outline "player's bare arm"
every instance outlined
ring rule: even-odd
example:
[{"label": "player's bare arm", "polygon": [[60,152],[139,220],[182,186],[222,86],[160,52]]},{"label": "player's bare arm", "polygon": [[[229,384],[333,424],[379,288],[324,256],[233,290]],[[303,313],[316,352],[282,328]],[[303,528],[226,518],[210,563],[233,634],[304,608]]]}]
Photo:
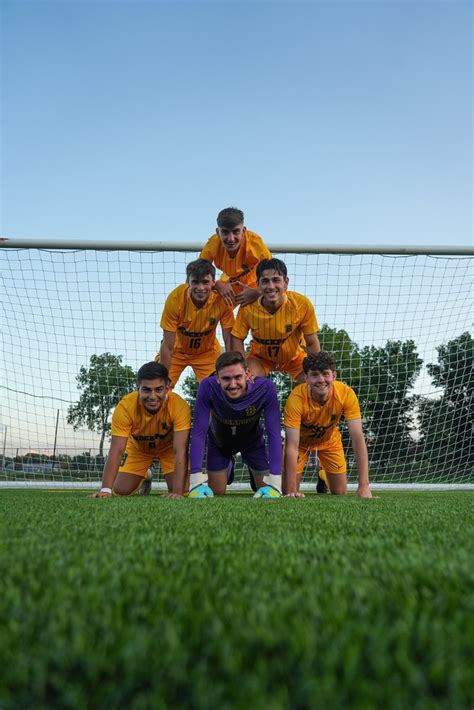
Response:
[{"label": "player's bare arm", "polygon": [[284,473],[283,477],[284,483],[283,490],[286,497],[304,497],[304,494],[299,491],[299,487],[297,479],[297,467],[298,449],[300,437],[300,430],[295,428],[285,427],[285,444],[284,467]]},{"label": "player's bare arm", "polygon": [[320,352],[321,348],[318,336],[316,332],[315,333],[307,334],[304,337],[307,350],[308,354],[311,354]]},{"label": "player's bare arm", "polygon": [[222,335],[224,343],[224,347],[226,352],[233,350],[232,344],[232,340],[233,338],[231,334],[232,328],[222,328]]},{"label": "player's bare arm", "polygon": [[357,465],[358,469],[358,475],[359,481],[356,496],[363,498],[372,498],[372,494],[369,487],[368,464],[368,457],[367,448],[363,431],[361,418],[347,421],[348,428]]},{"label": "player's bare arm", "polygon": [[172,331],[164,330],[163,333],[163,338],[160,349],[159,362],[163,365],[169,370],[170,368],[172,355],[175,342],[176,338],[176,333]]},{"label": "player's bare arm", "polygon": [[232,335],[231,338],[232,338],[231,343],[231,350],[234,351],[241,353],[245,358],[244,340],[243,340]]},{"label": "player's bare arm", "polygon": [[101,490],[91,495],[92,498],[106,498],[111,497],[113,488],[120,464],[120,462],[126,447],[128,437],[112,436],[110,448],[104,468],[102,478]]},{"label": "player's bare arm", "polygon": [[188,468],[188,456],[189,430],[182,430],[173,433],[173,449],[175,457],[175,465],[173,475],[173,486],[172,491],[162,494],[162,497],[169,498],[182,498],[186,487],[186,480]]}]

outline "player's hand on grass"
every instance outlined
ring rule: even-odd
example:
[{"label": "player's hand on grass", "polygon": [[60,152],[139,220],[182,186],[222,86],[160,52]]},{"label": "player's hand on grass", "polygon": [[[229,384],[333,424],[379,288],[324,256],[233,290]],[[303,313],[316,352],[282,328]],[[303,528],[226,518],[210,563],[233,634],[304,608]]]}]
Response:
[{"label": "player's hand on grass", "polygon": [[226,304],[234,306],[236,303],[236,298],[232,286],[231,282],[225,282],[218,280],[216,283],[215,287],[217,291],[221,296]]},{"label": "player's hand on grass", "polygon": [[211,488],[205,483],[202,483],[195,487],[190,489],[189,494],[189,498],[201,498],[214,497],[214,494]]},{"label": "player's hand on grass", "polygon": [[184,497],[182,496],[184,495],[177,493],[168,491],[160,495],[161,498],[175,499]]},{"label": "player's hand on grass", "polygon": [[305,496],[305,494],[301,492],[297,491],[297,492],[286,493],[284,497],[289,498],[304,498]]},{"label": "player's hand on grass", "polygon": [[235,296],[235,300],[237,304],[241,306],[245,306],[255,301],[258,297],[260,293],[258,289],[252,288],[238,281],[234,283],[236,283],[241,286],[242,292]]},{"label": "player's hand on grass", "polygon": [[213,497],[214,493],[208,484],[208,478],[207,474],[203,474],[201,470],[190,474],[189,483],[189,498],[202,498]]},{"label": "player's hand on grass", "polygon": [[272,485],[266,485],[261,487],[260,487],[254,495],[254,498],[281,498],[282,494],[280,490],[276,487]]},{"label": "player's hand on grass", "polygon": [[373,498],[373,496],[368,485],[359,485],[356,491],[356,497],[363,498]]},{"label": "player's hand on grass", "polygon": [[100,490],[95,492],[88,496],[90,498],[108,498],[112,497],[112,492]]}]

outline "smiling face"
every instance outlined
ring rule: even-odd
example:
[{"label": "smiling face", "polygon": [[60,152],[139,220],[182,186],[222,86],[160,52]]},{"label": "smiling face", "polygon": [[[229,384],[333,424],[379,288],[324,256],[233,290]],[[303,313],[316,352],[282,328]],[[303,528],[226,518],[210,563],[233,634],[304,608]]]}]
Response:
[{"label": "smiling face", "polygon": [[320,404],[324,404],[329,398],[333,389],[333,383],[336,378],[336,371],[330,369],[326,369],[322,371],[309,370],[305,375],[305,379],[310,389],[311,397]]},{"label": "smiling face", "polygon": [[217,227],[216,232],[218,235],[224,248],[231,257],[236,255],[241,245],[243,239],[245,235],[246,229],[243,224],[239,224],[231,228]]},{"label": "smiling face", "polygon": [[215,284],[214,278],[210,274],[202,277],[191,276],[188,278],[189,292],[191,298],[193,302],[197,307],[201,307],[206,303]]},{"label": "smiling face", "polygon": [[218,371],[217,376],[218,381],[223,391],[227,398],[232,400],[240,398],[246,393],[250,375],[249,371],[241,364],[234,364],[223,367]]},{"label": "smiling face", "polygon": [[139,396],[139,403],[143,405],[147,412],[151,414],[156,414],[160,409],[169,391],[169,385],[164,379],[143,379],[140,383],[138,390]]},{"label": "smiling face", "polygon": [[261,274],[258,281],[258,286],[262,296],[262,305],[269,310],[275,310],[280,307],[284,299],[284,294],[287,290],[289,281],[288,277],[284,276],[273,269],[265,269]]}]

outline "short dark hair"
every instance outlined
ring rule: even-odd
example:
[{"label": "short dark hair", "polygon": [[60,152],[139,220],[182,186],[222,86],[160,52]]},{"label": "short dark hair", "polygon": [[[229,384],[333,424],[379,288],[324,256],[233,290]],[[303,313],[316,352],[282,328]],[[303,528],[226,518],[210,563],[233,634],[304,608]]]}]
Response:
[{"label": "short dark hair", "polygon": [[257,266],[256,272],[257,280],[259,280],[262,275],[263,271],[269,269],[274,270],[278,274],[282,275],[283,277],[287,277],[287,268],[284,262],[277,258],[271,258],[269,259],[262,259]]},{"label": "short dark hair", "polygon": [[163,365],[155,361],[151,361],[141,366],[137,374],[137,382],[139,386],[142,380],[153,380],[157,379],[164,380],[168,385],[169,381],[169,376],[168,369]]},{"label": "short dark hair", "polygon": [[239,225],[244,223],[244,215],[243,211],[237,208],[233,207],[229,207],[220,211],[217,217],[217,224],[219,228],[233,229]]},{"label": "short dark hair", "polygon": [[216,372],[218,372],[225,367],[238,364],[242,365],[247,370],[247,365],[246,361],[244,357],[240,352],[236,351],[229,351],[223,353],[217,358],[216,363]]},{"label": "short dark hair", "polygon": [[188,282],[190,278],[193,277],[199,280],[204,278],[209,275],[215,280],[216,270],[213,264],[209,261],[202,258],[200,258],[187,264],[186,269],[186,279]]},{"label": "short dark hair", "polygon": [[306,374],[310,371],[318,372],[322,372],[325,370],[329,370],[336,371],[336,359],[333,353],[326,351],[319,351],[321,352],[311,354],[305,357],[302,364],[304,373]]}]

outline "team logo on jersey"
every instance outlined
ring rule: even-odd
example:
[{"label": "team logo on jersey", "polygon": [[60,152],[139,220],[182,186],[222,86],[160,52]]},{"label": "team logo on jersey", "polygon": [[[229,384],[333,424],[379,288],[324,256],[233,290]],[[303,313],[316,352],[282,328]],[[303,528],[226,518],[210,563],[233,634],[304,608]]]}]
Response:
[{"label": "team logo on jersey", "polygon": [[289,331],[290,333],[292,329],[292,325],[290,324],[286,324],[285,329],[288,334]]},{"label": "team logo on jersey", "polygon": [[255,407],[254,406],[250,406],[245,409],[245,414],[250,417],[251,416],[252,416],[257,413],[255,412],[257,411]]},{"label": "team logo on jersey", "polygon": [[216,323],[216,319],[214,318],[209,318],[209,322],[211,326],[215,324]]},{"label": "team logo on jersey", "polygon": [[163,430],[167,430],[168,428],[168,427],[167,423],[163,422],[161,425],[161,426]]},{"label": "team logo on jersey", "polygon": [[315,438],[315,439],[319,439],[323,437],[328,430],[332,428],[337,418],[333,413],[330,418],[330,422],[327,426],[321,425],[314,425],[310,422],[307,423],[303,422],[303,424],[310,432],[311,436]]}]

